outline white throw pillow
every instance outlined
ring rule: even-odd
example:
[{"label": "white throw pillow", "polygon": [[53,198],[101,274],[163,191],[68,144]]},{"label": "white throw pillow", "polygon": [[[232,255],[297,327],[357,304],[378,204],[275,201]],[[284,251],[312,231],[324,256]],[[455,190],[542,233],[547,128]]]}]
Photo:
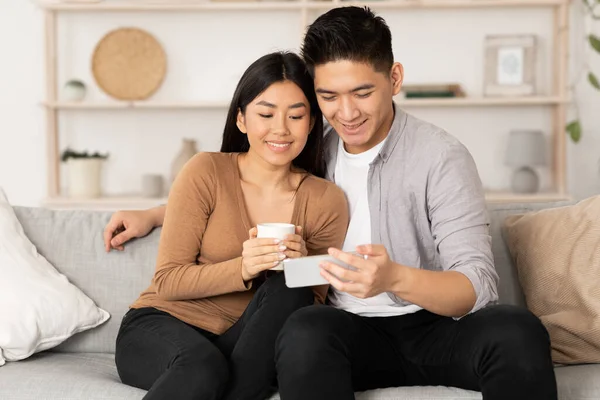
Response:
[{"label": "white throw pillow", "polygon": [[23,360],[33,354],[56,346],[75,334],[95,327],[108,320],[109,314],[95,305],[93,301],[79,289],[69,282],[67,278],[56,270],[45,258],[38,253],[36,248],[26,236],[20,223],[17,218],[2,189],[0,187],[0,367],[7,361]]}]

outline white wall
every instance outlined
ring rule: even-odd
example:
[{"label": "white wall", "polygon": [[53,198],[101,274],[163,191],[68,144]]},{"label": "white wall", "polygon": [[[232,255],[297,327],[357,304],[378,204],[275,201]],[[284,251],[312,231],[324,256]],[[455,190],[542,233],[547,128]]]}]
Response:
[{"label": "white wall", "polygon": [[46,159],[43,111],[37,104],[43,97],[43,40],[40,14],[31,1],[7,0],[0,0],[0,186],[4,188],[11,201],[17,204],[37,205],[46,193],[45,169]]},{"label": "white wall", "polygon": [[[89,86],[88,99],[101,100],[110,99],[95,85],[90,69],[90,60],[95,44],[108,30],[121,26],[137,26],[152,32],[165,47],[168,58],[168,72],[165,83],[151,100],[227,100],[244,68],[257,57],[275,49],[297,49],[299,40],[299,12],[259,12],[239,13],[213,12],[206,14],[170,14],[160,17],[155,14],[62,14],[60,20],[59,83],[71,78],[83,79]],[[44,97],[42,16],[30,1],[0,0],[0,183],[14,204],[37,205],[46,194],[45,135],[42,109],[36,104]],[[536,33],[540,38],[539,89],[544,95],[552,77],[548,62],[551,15],[549,10],[494,10],[387,11],[381,13],[393,29],[395,57],[405,65],[406,83],[459,81],[469,94],[478,95],[482,90],[483,37],[487,34],[516,33]],[[141,173],[158,173],[168,176],[170,163],[177,152],[183,136],[198,139],[200,150],[218,150],[225,110],[163,111],[118,111],[68,111],[61,114],[61,146],[111,152],[105,173],[105,190],[112,194],[139,191]],[[511,171],[502,164],[508,130],[520,128],[542,128],[549,133],[550,127],[548,109],[543,107],[501,108],[412,109],[408,110],[445,128],[464,142],[474,155],[485,186],[490,189],[504,189],[509,185]],[[579,145],[569,145],[569,187],[575,197],[580,198],[600,192],[600,176],[597,163],[600,156],[600,94],[583,81],[577,93],[585,134]],[[572,15],[573,25],[574,62],[579,62],[583,49],[581,16],[578,3]],[[600,55],[591,55],[593,66],[600,74]]]}]

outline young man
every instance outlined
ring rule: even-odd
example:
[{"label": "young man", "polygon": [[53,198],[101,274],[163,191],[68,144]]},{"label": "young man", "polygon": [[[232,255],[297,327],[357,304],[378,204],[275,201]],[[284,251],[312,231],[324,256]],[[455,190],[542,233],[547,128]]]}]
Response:
[{"label": "young man", "polygon": [[[442,385],[481,391],[485,400],[551,400],[557,398],[548,334],[538,319],[525,309],[490,304],[497,300],[497,275],[493,265],[489,224],[482,187],[474,162],[464,146],[439,128],[408,115],[393,104],[393,96],[400,92],[403,76],[403,65],[394,62],[390,31],[384,20],[364,8],[342,7],[322,15],[309,27],[301,53],[314,75],[319,104],[330,126],[326,144],[328,177],[346,192],[350,206],[351,220],[343,249],[331,249],[329,254],[356,267],[354,272],[329,263],[322,265],[322,274],[331,283],[330,306],[310,306],[297,311],[287,321],[275,345],[279,388],[283,400],[353,399],[355,391],[397,386]],[[119,247],[131,237],[140,236],[162,223],[163,208],[144,212],[115,213],[105,232],[106,248]],[[125,231],[111,238],[119,226]],[[362,257],[351,255],[356,250]]]}]

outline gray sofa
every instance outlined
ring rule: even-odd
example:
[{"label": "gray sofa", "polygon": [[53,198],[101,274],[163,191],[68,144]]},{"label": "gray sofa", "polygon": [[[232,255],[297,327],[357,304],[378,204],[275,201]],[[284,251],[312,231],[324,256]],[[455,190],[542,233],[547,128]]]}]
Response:
[{"label": "gray sofa", "polygon": [[[57,399],[68,400],[99,399],[141,399],[145,391],[121,384],[114,363],[115,338],[120,321],[128,306],[148,284],[152,276],[160,231],[156,230],[146,237],[130,244],[124,252],[104,253],[101,232],[111,213],[84,211],[55,211],[43,209],[16,207],[16,213],[24,228],[25,232],[45,257],[100,306],[111,314],[109,321],[96,329],[76,335],[55,349],[35,355],[24,361],[8,363],[0,369],[0,399],[9,400]],[[490,205],[495,261],[501,279],[500,292],[501,302],[523,306],[524,302],[513,267],[500,233],[501,223],[507,215],[556,205],[557,204],[536,204]],[[600,399],[600,365],[583,365],[556,368],[560,400],[583,400]],[[376,390],[357,394],[358,399],[414,400],[436,400],[481,399],[481,393],[446,387],[407,387]]]}]

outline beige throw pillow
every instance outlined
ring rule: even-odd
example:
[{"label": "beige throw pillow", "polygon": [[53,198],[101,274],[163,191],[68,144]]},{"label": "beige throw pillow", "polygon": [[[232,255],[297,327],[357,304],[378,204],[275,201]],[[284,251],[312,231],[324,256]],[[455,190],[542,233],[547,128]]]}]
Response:
[{"label": "beige throw pillow", "polygon": [[504,233],[505,239],[518,271],[519,279],[525,295],[527,306],[543,323],[549,332],[552,344],[552,357],[555,363],[564,364],[587,363],[600,363],[600,195],[580,202],[575,205],[550,209],[519,215],[510,216],[505,220]]}]

